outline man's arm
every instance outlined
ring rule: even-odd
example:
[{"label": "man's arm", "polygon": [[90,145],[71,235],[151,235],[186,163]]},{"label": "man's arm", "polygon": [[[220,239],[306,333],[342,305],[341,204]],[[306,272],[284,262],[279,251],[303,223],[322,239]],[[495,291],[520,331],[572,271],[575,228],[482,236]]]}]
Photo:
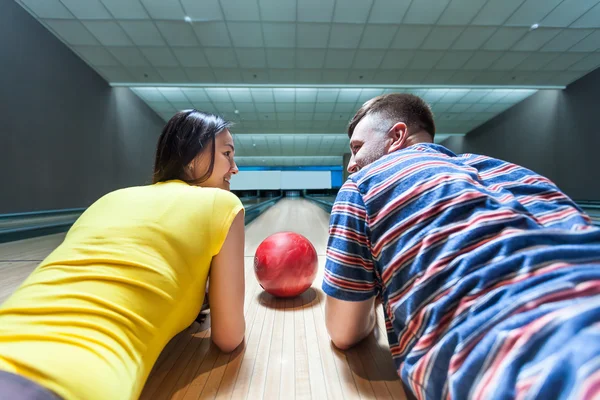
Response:
[{"label": "man's arm", "polygon": [[336,199],[331,216],[324,278],[322,288],[327,295],[325,306],[326,327],[334,345],[341,349],[347,349],[358,343],[372,332],[376,321],[374,308],[378,289],[376,282],[368,234],[366,208],[356,183],[349,180],[341,188]]},{"label": "man's arm", "polygon": [[364,301],[354,302],[340,300],[327,295],[325,306],[325,312],[326,324],[329,335],[334,345],[341,350],[345,350],[357,344],[369,335],[373,330],[376,323],[375,304],[374,297]]}]

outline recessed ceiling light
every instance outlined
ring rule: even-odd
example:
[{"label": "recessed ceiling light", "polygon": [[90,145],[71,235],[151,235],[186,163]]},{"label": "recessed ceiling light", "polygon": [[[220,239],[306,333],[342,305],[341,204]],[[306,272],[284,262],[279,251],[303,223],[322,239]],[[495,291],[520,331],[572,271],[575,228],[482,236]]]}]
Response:
[{"label": "recessed ceiling light", "polygon": [[188,16],[185,16],[184,19],[184,21],[190,23],[192,22],[192,18]]},{"label": "recessed ceiling light", "polygon": [[235,115],[236,114],[239,114],[239,110],[235,109],[237,110],[234,110]]},{"label": "recessed ceiling light", "polygon": [[256,145],[257,144],[253,143],[253,147],[256,147]]},{"label": "recessed ceiling light", "polygon": [[534,24],[530,27],[531,30],[535,30],[539,28],[539,24],[536,23]]}]

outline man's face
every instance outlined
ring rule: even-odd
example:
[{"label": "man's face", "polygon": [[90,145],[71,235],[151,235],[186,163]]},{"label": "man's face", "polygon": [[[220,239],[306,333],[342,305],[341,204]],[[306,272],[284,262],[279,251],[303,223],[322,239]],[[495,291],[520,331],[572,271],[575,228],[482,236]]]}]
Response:
[{"label": "man's face", "polygon": [[348,173],[354,173],[387,154],[388,154],[390,146],[393,142],[393,138],[382,128],[381,124],[376,124],[372,115],[367,115],[359,122],[355,128],[350,141],[351,157],[347,167]]}]

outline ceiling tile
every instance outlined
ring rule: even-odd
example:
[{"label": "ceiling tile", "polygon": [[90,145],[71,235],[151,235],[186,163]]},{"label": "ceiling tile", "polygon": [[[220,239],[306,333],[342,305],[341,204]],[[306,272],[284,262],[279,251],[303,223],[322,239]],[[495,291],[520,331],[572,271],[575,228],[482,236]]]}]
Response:
[{"label": "ceiling tile", "polygon": [[296,52],[296,66],[299,68],[322,68],[325,62],[326,50],[316,49],[298,49]]},{"label": "ceiling tile", "polygon": [[211,21],[221,21],[224,19],[219,1],[220,0],[202,0],[201,2],[196,0],[180,0],[186,15],[190,17],[194,22]]},{"label": "ceiling tile", "polygon": [[317,98],[318,90],[317,88],[297,88],[296,91],[296,102],[307,103],[315,103]]},{"label": "ceiling tile", "polygon": [[348,4],[337,2],[334,12],[333,22],[340,23],[365,23],[369,15],[369,12],[373,3],[373,0],[364,0],[353,3],[350,7]]},{"label": "ceiling tile", "polygon": [[231,21],[259,21],[259,9],[257,1],[237,0],[220,0],[226,20]]},{"label": "ceiling tile", "polygon": [[232,98],[228,89],[224,88],[205,88],[205,93],[213,103],[231,103]]},{"label": "ceiling tile", "polygon": [[512,50],[521,51],[537,51],[554,37],[560,33],[562,29],[547,29],[541,28],[536,30],[529,32],[520,40],[513,46]]},{"label": "ceiling tile", "polygon": [[291,82],[295,82],[295,70],[287,68],[282,68],[278,69],[270,69],[268,73],[269,77],[269,83],[283,83],[288,84]]},{"label": "ceiling tile", "polygon": [[441,50],[448,49],[456,39],[460,35],[463,30],[463,27],[434,27],[429,34],[421,46],[422,49],[431,50]]},{"label": "ceiling tile", "polygon": [[184,19],[185,15],[180,3],[179,0],[139,0],[141,1],[152,18],[158,20],[178,20],[180,21]]},{"label": "ceiling tile", "polygon": [[360,42],[363,29],[363,25],[347,24],[342,24],[336,23],[332,25],[329,41],[329,48],[348,48],[353,49],[357,48]]},{"label": "ceiling tile", "polygon": [[267,88],[251,88],[250,90],[253,98],[256,103],[257,108],[260,112],[259,103],[274,103],[273,89]]},{"label": "ceiling tile", "polygon": [[208,96],[203,88],[182,88],[182,91],[187,98],[192,102],[195,103],[204,102],[208,102],[210,101]]},{"label": "ceiling tile", "polygon": [[297,8],[297,15],[298,21],[307,22],[330,22],[332,19],[334,4],[334,0],[302,0],[302,5]]},{"label": "ceiling tile", "polygon": [[119,65],[118,61],[102,46],[73,46],[73,49],[85,60],[90,64],[96,66],[115,66]]},{"label": "ceiling tile", "polygon": [[497,59],[501,57],[502,53],[500,52],[491,52],[479,51],[481,52],[476,52],[474,56],[467,61],[467,63],[462,66],[462,69],[467,70],[483,70],[489,68]]},{"label": "ceiling tile", "polygon": [[[157,71],[160,75],[166,82],[175,83],[185,83],[189,81],[188,77],[182,69],[178,67],[162,67],[157,69]],[[185,108],[189,107],[189,105]]]},{"label": "ceiling tile", "polygon": [[336,102],[340,92],[340,89],[328,89],[320,88],[318,89],[317,98],[317,103],[318,103],[317,107],[319,107],[319,104],[322,103],[332,102]]},{"label": "ceiling tile", "polygon": [[96,70],[104,77],[110,82],[131,82],[132,78],[130,74],[129,74],[127,70],[121,67],[115,67],[108,66],[104,67],[97,67]]},{"label": "ceiling tile", "polygon": [[482,47],[485,50],[507,50],[511,48],[514,44],[527,34],[528,29],[524,28],[499,28]]},{"label": "ceiling tile", "polygon": [[253,49],[239,48],[235,50],[237,55],[238,60],[241,68],[265,68],[267,64],[266,63],[266,57],[264,49]]},{"label": "ceiling tile", "polygon": [[109,51],[125,66],[130,67],[145,67],[149,66],[149,62],[139,50],[135,47],[108,47]]},{"label": "ceiling tile", "polygon": [[391,25],[374,25],[370,24],[365,27],[360,45],[359,44],[360,48],[379,49],[388,49],[395,35],[397,30],[397,26]]},{"label": "ceiling tile", "polygon": [[547,71],[562,71],[566,70],[571,66],[582,59],[587,55],[583,53],[565,53],[559,55],[540,69]]},{"label": "ceiling tile", "polygon": [[402,69],[408,66],[412,60],[414,56],[415,51],[390,50],[386,54],[381,64],[380,68],[387,69]]},{"label": "ceiling tile", "polygon": [[131,21],[123,22],[124,21],[118,23],[137,46],[160,46],[166,44],[162,38],[160,33],[153,22],[145,21]]},{"label": "ceiling tile", "polygon": [[197,83],[210,83],[216,81],[215,76],[212,69],[208,68],[197,68],[193,67],[193,68],[187,67],[189,68],[184,68],[185,71],[190,80]]},{"label": "ceiling tile", "polygon": [[542,47],[540,51],[547,51],[560,52],[565,51],[572,47],[593,32],[592,30],[570,30],[568,29],[561,32]]},{"label": "ceiling tile", "polygon": [[367,85],[371,84],[374,76],[377,70],[375,69],[367,69],[361,68],[363,69],[354,69],[349,73],[347,84],[360,84]]},{"label": "ceiling tile", "polygon": [[144,8],[138,0],[101,0],[104,5],[112,15],[115,19],[145,19],[149,17]]},{"label": "ceiling tile", "polygon": [[450,0],[420,0],[416,1],[413,1],[405,16],[405,21],[410,23],[419,24],[434,24],[438,19],[448,4]]},{"label": "ceiling tile", "polygon": [[296,90],[292,88],[275,88],[277,89],[273,89],[273,97],[275,98],[275,102],[289,103],[293,103],[296,99]]},{"label": "ceiling tile", "polygon": [[578,62],[568,68],[571,71],[591,71],[597,68],[600,64],[600,53],[592,53]]},{"label": "ceiling tile", "polygon": [[195,34],[190,24],[185,22],[165,21],[157,21],[156,23],[158,28],[167,42],[171,46],[198,46],[198,42]]},{"label": "ceiling tile", "polygon": [[229,32],[224,22],[205,22],[201,23],[195,23],[193,27],[202,45],[206,47],[216,46],[217,47],[231,47],[231,42],[229,36]]},{"label": "ceiling tile", "polygon": [[130,74],[134,79],[135,82],[143,83],[147,84],[152,83],[159,83],[164,82],[164,79],[157,73],[155,68],[151,67],[137,67],[133,66],[131,67],[126,67]]},{"label": "ceiling tile", "polygon": [[73,18],[73,16],[62,3],[58,0],[20,0],[25,6],[39,18],[58,19],[68,19]]},{"label": "ceiling tile", "polygon": [[166,100],[162,94],[157,88],[145,87],[139,87],[137,88],[135,87],[130,89],[133,91],[140,97],[147,102],[165,102]]},{"label": "ceiling tile", "polygon": [[296,21],[296,0],[259,0],[261,21],[287,21],[291,22]]},{"label": "ceiling tile", "polygon": [[541,25],[546,26],[567,27],[577,20],[598,3],[598,0],[564,0],[541,21]]},{"label": "ceiling tile", "polygon": [[309,102],[303,103],[299,103],[297,99],[297,101],[295,104],[295,109],[297,113],[303,112],[304,113],[310,112],[311,113],[314,111],[315,105],[314,103],[307,103]]},{"label": "ceiling tile", "polygon": [[510,70],[514,68],[519,64],[525,60],[531,53],[525,52],[509,52],[502,54],[490,68],[490,69],[495,70]]},{"label": "ceiling tile", "polygon": [[467,93],[457,102],[461,103],[476,103],[488,94],[490,90],[486,89],[472,89]]},{"label": "ceiling tile", "polygon": [[443,56],[445,52],[439,51],[415,51],[413,59],[408,68],[413,69],[432,69],[436,64]]},{"label": "ceiling tile", "polygon": [[275,105],[276,110],[278,113],[283,112],[294,112],[295,110],[295,103],[291,102],[277,102]]},{"label": "ceiling tile", "polygon": [[110,19],[113,17],[111,15],[99,0],[61,0],[62,4],[67,7],[74,16],[79,19]]},{"label": "ceiling tile", "polygon": [[568,50],[571,51],[586,52],[590,52],[597,51],[600,47],[600,30],[596,30],[596,31],[585,38]]},{"label": "ceiling tile", "polygon": [[408,84],[419,84],[425,79],[429,72],[428,70],[408,70],[404,71],[401,71],[395,83]]},{"label": "ceiling tile", "polygon": [[[353,105],[358,101],[360,94],[361,96],[362,89],[349,89],[343,88],[345,89],[340,89],[339,95],[337,101],[339,103],[350,103]],[[349,111],[353,111],[353,108],[349,110]]]},{"label": "ceiling tile", "polygon": [[386,52],[382,50],[357,50],[354,60],[353,68],[358,69],[374,69],[378,68],[381,63]]},{"label": "ceiling tile", "polygon": [[323,71],[322,78],[324,82],[327,82],[333,84],[339,84],[346,83],[349,73],[348,69],[327,69]]},{"label": "ceiling tile", "polygon": [[203,52],[201,48],[174,48],[172,49],[180,64],[185,67],[208,67],[209,65]]},{"label": "ceiling tile", "polygon": [[369,23],[379,23],[400,24],[403,20],[406,13],[411,3],[411,0],[375,0],[369,18]]},{"label": "ceiling tile", "polygon": [[168,47],[156,47],[152,48],[150,47],[141,48],[142,52],[152,65],[160,67],[173,67],[178,66],[177,60],[172,53]]},{"label": "ceiling tile", "polygon": [[301,48],[305,47],[310,48],[325,48],[329,37],[330,25],[328,24],[297,24],[297,45]]},{"label": "ceiling tile", "polygon": [[428,89],[421,97],[423,98],[422,99],[429,103],[435,103],[439,101],[448,91],[448,89]]},{"label": "ceiling tile", "polygon": [[99,43],[97,39],[78,21],[64,20],[47,20],[46,23],[54,32],[66,42],[71,45],[98,45]]},{"label": "ceiling tile", "polygon": [[531,55],[521,63],[515,67],[515,70],[534,71],[540,69],[549,63],[559,55],[559,53],[553,53],[548,52],[544,53],[535,53]]},{"label": "ceiling tile", "polygon": [[502,25],[510,15],[511,16],[524,1],[525,0],[504,0],[502,1],[488,1],[484,7],[480,11],[471,23],[474,25]]},{"label": "ceiling tile", "polygon": [[295,47],[296,43],[296,25],[287,23],[262,23],[265,45],[267,47]]},{"label": "ceiling tile", "polygon": [[448,84],[459,85],[469,85],[475,79],[476,75],[473,71],[464,70],[458,70],[452,77],[448,79]]},{"label": "ceiling tile", "polygon": [[269,68],[294,68],[295,64],[295,51],[292,49],[266,49],[267,61]]},{"label": "ceiling tile", "polygon": [[449,89],[439,100],[440,103],[454,103],[459,101],[471,91],[468,89]]},{"label": "ceiling tile", "polygon": [[580,18],[573,23],[571,27],[578,28],[600,28],[600,2],[597,5],[587,12]]},{"label": "ceiling tile", "polygon": [[436,85],[447,84],[448,80],[454,75],[455,71],[453,70],[444,70],[438,69],[429,71],[428,75],[422,80],[422,84],[429,84]]},{"label": "ceiling tile", "polygon": [[227,23],[234,47],[264,47],[261,24],[256,22],[229,22]]},{"label": "ceiling tile", "polygon": [[436,69],[443,69],[448,70],[455,69],[459,69],[473,56],[474,52],[456,51],[447,51],[444,55],[435,66]]},{"label": "ceiling tile", "polygon": [[516,12],[510,17],[506,23],[506,25],[519,26],[530,26],[535,23],[538,23],[563,0],[526,0]]},{"label": "ceiling tile", "polygon": [[488,0],[452,0],[445,10],[440,18],[437,22],[437,24],[444,25],[468,25],[473,18]]},{"label": "ceiling tile", "polygon": [[566,86],[572,83],[576,80],[580,78],[583,74],[582,72],[564,71],[563,71],[553,77],[550,82],[553,84],[560,85],[564,85]]},{"label": "ceiling tile", "polygon": [[[321,77],[322,75],[320,67],[319,69],[295,69],[295,78],[297,83],[317,83],[321,82]],[[324,63],[324,53],[322,61]]]},{"label": "ceiling tile", "polygon": [[391,47],[397,49],[416,49],[420,47],[431,30],[431,26],[409,26],[403,25],[399,27],[394,40]]},{"label": "ceiling tile", "polygon": [[232,49],[207,48],[203,50],[209,64],[214,68],[237,68],[238,65],[235,54]]},{"label": "ceiling tile", "polygon": [[496,32],[496,28],[488,27],[467,27],[458,39],[453,45],[452,48],[456,50],[474,50],[478,49]]},{"label": "ceiling tile", "polygon": [[133,44],[121,27],[116,22],[104,21],[84,21],[83,23],[90,32],[105,46],[131,46]]},{"label": "ceiling tile", "polygon": [[325,64],[325,68],[337,68],[342,69],[346,68],[351,65],[354,58],[356,52],[353,50],[347,50],[331,49],[327,52]]}]

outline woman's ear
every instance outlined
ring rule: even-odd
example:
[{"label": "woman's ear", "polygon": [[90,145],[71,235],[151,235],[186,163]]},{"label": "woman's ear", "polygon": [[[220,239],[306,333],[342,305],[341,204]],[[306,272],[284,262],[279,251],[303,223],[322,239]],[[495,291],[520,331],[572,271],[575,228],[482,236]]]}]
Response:
[{"label": "woman's ear", "polygon": [[388,132],[389,137],[392,141],[392,142],[388,150],[388,154],[403,148],[406,141],[408,135],[407,128],[406,124],[402,122],[397,122]]}]

